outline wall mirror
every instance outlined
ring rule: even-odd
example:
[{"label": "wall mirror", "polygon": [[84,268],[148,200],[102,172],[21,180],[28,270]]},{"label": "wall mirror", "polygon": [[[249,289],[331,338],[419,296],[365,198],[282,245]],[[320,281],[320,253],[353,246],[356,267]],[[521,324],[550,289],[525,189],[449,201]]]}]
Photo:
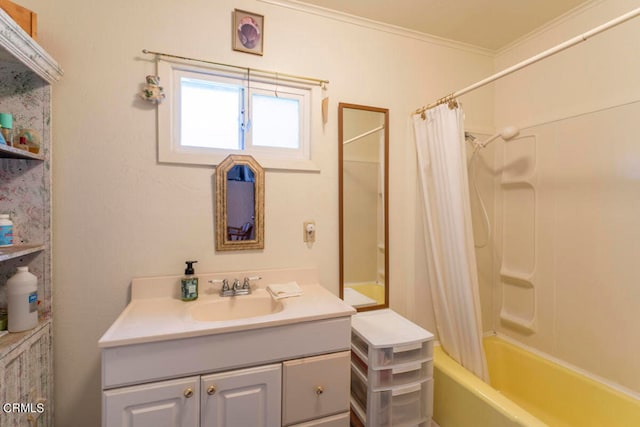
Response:
[{"label": "wall mirror", "polygon": [[216,195],[216,250],[223,251],[260,249],[264,249],[264,171],[258,162],[250,156],[244,155],[230,155],[216,167],[215,179]]},{"label": "wall mirror", "polygon": [[389,298],[388,225],[388,177],[389,121],[388,109],[350,104],[340,103],[338,112],[339,144],[339,219],[340,295],[346,302],[361,311],[388,307]]}]

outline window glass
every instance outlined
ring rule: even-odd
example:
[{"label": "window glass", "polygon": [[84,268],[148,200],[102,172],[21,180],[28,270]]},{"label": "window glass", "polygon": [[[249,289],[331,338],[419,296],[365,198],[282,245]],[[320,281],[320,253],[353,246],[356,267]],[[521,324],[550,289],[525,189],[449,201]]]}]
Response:
[{"label": "window glass", "polygon": [[300,102],[296,99],[284,98],[259,94],[252,94],[251,106],[252,112],[252,146],[275,147],[295,149],[300,148]]},{"label": "window glass", "polygon": [[182,77],[181,81],[180,104],[180,146],[203,147],[225,149],[242,149],[242,120],[243,88],[238,86],[224,85],[209,81]]}]

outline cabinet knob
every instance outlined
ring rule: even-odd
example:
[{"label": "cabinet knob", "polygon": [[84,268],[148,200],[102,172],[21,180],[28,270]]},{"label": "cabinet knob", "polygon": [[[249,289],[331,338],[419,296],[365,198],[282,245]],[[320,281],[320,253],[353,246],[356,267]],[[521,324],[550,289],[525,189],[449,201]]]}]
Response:
[{"label": "cabinet knob", "polygon": [[189,398],[190,398],[194,395],[194,391],[190,388],[188,388],[183,392],[184,397]]},{"label": "cabinet knob", "polygon": [[213,395],[215,394],[217,390],[215,385],[212,385],[207,388],[207,394],[209,395]]},{"label": "cabinet knob", "polygon": [[318,395],[320,395],[324,393],[324,389],[323,386],[317,386],[315,390],[315,393]]}]

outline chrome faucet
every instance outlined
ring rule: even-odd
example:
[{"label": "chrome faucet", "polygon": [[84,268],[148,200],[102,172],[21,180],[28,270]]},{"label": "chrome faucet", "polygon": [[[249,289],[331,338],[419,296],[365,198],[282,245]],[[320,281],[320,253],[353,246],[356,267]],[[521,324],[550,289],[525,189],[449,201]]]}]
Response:
[{"label": "chrome faucet", "polygon": [[219,295],[222,297],[232,296],[235,295],[234,290],[233,288],[229,286],[228,279],[224,278],[226,279],[209,280],[208,282],[214,284],[218,283],[222,283],[222,286]]},{"label": "chrome faucet", "polygon": [[262,278],[258,276],[253,276],[251,277],[244,277],[242,284],[241,284],[239,279],[234,279],[233,284],[229,285],[228,279],[216,280],[209,280],[209,283],[223,283],[219,294],[222,297],[227,297],[239,295],[247,295],[251,294],[250,280],[258,280]]}]

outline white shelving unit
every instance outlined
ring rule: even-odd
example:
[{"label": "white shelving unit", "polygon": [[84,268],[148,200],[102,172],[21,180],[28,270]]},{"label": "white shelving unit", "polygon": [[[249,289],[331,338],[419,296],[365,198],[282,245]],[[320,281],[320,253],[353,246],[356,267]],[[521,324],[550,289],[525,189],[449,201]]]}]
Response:
[{"label": "white shelving unit", "polygon": [[0,111],[13,114],[14,120],[14,132],[27,128],[36,130],[41,136],[41,149],[37,154],[0,144],[0,212],[10,214],[14,227],[14,246],[0,248],[0,297],[6,292],[6,280],[16,272],[17,266],[25,265],[38,277],[39,325],[30,331],[10,333],[0,338],[0,402],[43,404],[44,413],[3,413],[0,417],[0,425],[53,426],[53,399],[51,320],[51,299],[52,291],[51,268],[51,173],[50,169],[51,131],[51,85],[62,77],[62,70],[52,57],[0,8]]},{"label": "white shelving unit", "polygon": [[375,311],[363,312],[352,317],[351,396],[352,424],[370,427],[404,427],[415,426],[426,427],[430,426],[433,409],[433,334],[418,326],[389,309]]}]

